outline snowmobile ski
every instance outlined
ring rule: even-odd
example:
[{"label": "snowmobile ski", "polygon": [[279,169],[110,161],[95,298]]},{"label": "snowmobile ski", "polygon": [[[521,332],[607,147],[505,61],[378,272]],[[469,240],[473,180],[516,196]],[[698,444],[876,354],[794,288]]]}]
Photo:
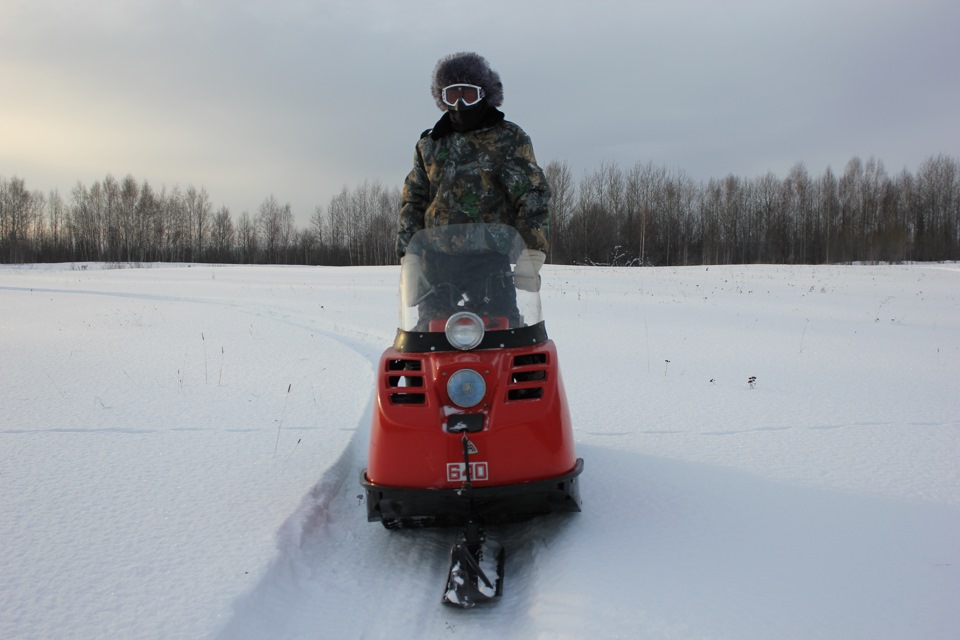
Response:
[{"label": "snowmobile ski", "polygon": [[[479,523],[475,518],[471,518],[458,537],[458,542],[451,548],[451,564],[442,603],[457,607],[468,608],[501,596],[503,579],[504,551],[502,546],[487,538]],[[466,478],[460,490],[461,496],[469,502],[472,496],[472,475],[470,469],[470,456],[475,447],[464,432],[461,439]]]},{"label": "snowmobile ski", "polygon": [[452,607],[467,608],[496,599],[502,596],[505,552],[501,545],[487,538],[475,522],[470,522],[460,535],[458,541],[451,549],[451,563],[442,602]]}]

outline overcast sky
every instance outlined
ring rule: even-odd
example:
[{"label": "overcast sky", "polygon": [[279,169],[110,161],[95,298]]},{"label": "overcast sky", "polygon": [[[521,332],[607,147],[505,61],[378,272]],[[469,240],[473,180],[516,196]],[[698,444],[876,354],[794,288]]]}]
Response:
[{"label": "overcast sky", "polygon": [[22,177],[31,191],[58,189],[66,198],[78,180],[88,186],[110,174],[119,180],[128,174],[155,187],[205,187],[215,207],[226,205],[237,219],[244,210],[253,214],[269,195],[290,203],[300,225],[345,186],[352,188],[369,180],[399,187],[410,168],[418,135],[441,115],[429,92],[435,61],[449,53],[471,49],[485,56],[504,81],[504,112],[531,135],[539,162],[566,161],[577,179],[608,161],[627,168],[641,161],[683,171],[698,181],[732,174],[751,179],[770,171],[782,178],[797,161],[818,176],[828,167],[839,174],[853,156],[882,160],[889,174],[917,170],[924,160],[941,153],[960,158],[960,3],[955,0],[662,0],[444,0],[96,0],[1,0],[0,5],[0,177]]}]

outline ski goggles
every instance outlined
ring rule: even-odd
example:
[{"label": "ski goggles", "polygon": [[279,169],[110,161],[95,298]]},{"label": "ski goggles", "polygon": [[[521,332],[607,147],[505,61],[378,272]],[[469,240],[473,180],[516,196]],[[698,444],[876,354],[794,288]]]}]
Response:
[{"label": "ski goggles", "polygon": [[447,86],[441,90],[441,99],[447,106],[455,107],[459,99],[465,106],[475,106],[485,95],[483,89],[479,86],[471,84],[460,83]]}]

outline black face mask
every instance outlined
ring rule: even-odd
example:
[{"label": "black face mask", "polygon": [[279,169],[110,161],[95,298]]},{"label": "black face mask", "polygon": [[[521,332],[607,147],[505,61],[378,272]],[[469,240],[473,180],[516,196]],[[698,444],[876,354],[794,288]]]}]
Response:
[{"label": "black face mask", "polygon": [[485,116],[488,111],[488,105],[486,100],[482,100],[472,107],[461,107],[456,110],[448,110],[451,125],[454,131],[462,133],[474,130],[481,127],[485,120]]},{"label": "black face mask", "polygon": [[504,119],[504,114],[496,108],[489,105],[484,99],[474,107],[457,110],[448,110],[429,133],[430,137],[437,140],[453,132],[464,133],[495,125]]}]

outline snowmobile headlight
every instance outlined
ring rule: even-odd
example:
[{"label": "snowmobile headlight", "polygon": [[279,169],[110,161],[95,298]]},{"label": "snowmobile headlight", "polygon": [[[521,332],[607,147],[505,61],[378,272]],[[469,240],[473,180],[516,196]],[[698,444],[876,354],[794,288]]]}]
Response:
[{"label": "snowmobile headlight", "polygon": [[459,312],[452,315],[448,320],[445,327],[445,334],[450,344],[457,349],[468,350],[475,348],[482,341],[484,334],[483,320],[476,314],[469,312]]},{"label": "snowmobile headlight", "polygon": [[484,379],[479,373],[471,369],[461,369],[452,375],[449,380],[447,386],[448,395],[453,403],[462,408],[469,408],[479,404],[485,395],[486,387]]}]

